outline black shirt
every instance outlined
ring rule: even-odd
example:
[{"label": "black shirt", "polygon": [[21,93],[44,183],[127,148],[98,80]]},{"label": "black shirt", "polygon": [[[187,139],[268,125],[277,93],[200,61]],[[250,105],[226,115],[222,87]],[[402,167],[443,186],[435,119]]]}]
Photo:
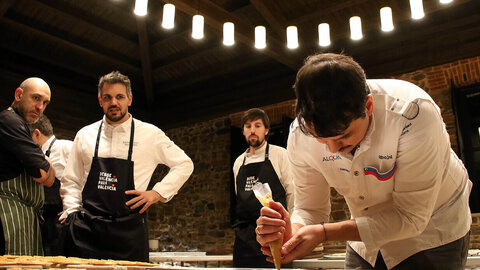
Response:
[{"label": "black shirt", "polygon": [[41,177],[39,168],[47,172],[51,166],[49,164],[45,159],[43,152],[32,140],[30,131],[24,119],[11,107],[6,110],[0,112],[0,181],[3,181],[11,179],[21,174],[25,168],[28,174],[35,178]]}]

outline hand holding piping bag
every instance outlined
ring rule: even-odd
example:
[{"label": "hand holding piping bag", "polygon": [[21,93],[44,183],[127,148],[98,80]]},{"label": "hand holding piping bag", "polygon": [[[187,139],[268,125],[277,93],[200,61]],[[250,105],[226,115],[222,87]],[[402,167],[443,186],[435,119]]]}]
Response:
[{"label": "hand holding piping bag", "polygon": [[[264,183],[256,182],[252,188],[253,191],[256,197],[264,207],[269,207],[269,202],[273,200],[271,190],[268,183]],[[274,263],[277,270],[280,270],[281,266],[281,250],[283,242],[283,234],[282,237],[276,240],[269,243],[270,250],[274,259]]]}]

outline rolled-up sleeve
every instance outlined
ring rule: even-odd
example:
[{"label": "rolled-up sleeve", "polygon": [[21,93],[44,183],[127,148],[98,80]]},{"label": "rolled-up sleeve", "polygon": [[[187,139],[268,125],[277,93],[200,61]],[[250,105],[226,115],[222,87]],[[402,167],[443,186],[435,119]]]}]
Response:
[{"label": "rolled-up sleeve", "polygon": [[439,193],[450,157],[450,146],[441,115],[435,105],[428,101],[420,100],[418,104],[420,109],[417,117],[411,121],[412,127],[400,138],[397,155],[394,188],[392,195],[393,205],[375,214],[356,218],[358,229],[362,240],[368,249],[379,248],[385,244],[392,241],[414,237],[422,233],[429,222],[437,202]]},{"label": "rolled-up sleeve", "polygon": [[168,201],[175,195],[192,174],[194,167],[192,160],[186,155],[186,153],[167,137],[163,131],[158,130],[156,136],[156,142],[154,143],[156,154],[156,158],[158,159],[158,163],[164,164],[170,168],[168,174],[159,182],[152,188]]},{"label": "rolled-up sleeve", "polygon": [[85,166],[83,162],[82,155],[82,149],[81,145],[82,141],[82,136],[80,131],[75,138],[73,143],[71,149],[61,182],[60,194],[63,202],[63,206],[64,214],[60,217],[63,218],[69,214],[76,211],[81,207],[82,203],[82,191],[86,181],[85,172]]}]

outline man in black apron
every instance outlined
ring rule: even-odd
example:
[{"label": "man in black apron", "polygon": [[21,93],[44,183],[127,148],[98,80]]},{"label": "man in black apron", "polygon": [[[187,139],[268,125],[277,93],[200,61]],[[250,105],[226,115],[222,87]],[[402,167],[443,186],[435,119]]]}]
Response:
[{"label": "man in black apron", "polygon": [[15,96],[12,106],[0,113],[0,241],[0,254],[23,255],[43,255],[39,221],[41,217],[41,209],[44,201],[43,192],[43,185],[51,186],[54,180],[55,171],[50,162],[44,155],[39,147],[33,142],[27,124],[37,121],[49,102],[51,94],[48,84],[40,78],[28,78],[15,91]]},{"label": "man in black apron", "polygon": [[42,240],[44,251],[44,255],[49,256],[62,255],[58,248],[60,245],[60,233],[62,226],[58,220],[58,216],[62,209],[62,203],[59,191],[60,189],[60,184],[71,147],[73,142],[69,140],[57,139],[53,133],[53,128],[51,123],[47,116],[42,114],[37,122],[28,125],[34,142],[40,146],[45,155],[49,157],[52,164],[55,169],[55,181],[51,187],[44,187],[45,202],[43,208],[43,214],[44,222],[41,226],[42,232]]},{"label": "man in black apron", "polygon": [[255,232],[256,222],[260,215],[260,210],[262,206],[252,191],[252,186],[257,182],[268,183],[272,191],[273,199],[278,202],[282,203],[285,208],[290,209],[293,207],[293,195],[289,165],[285,149],[279,146],[271,145],[266,142],[265,137],[268,133],[269,129],[269,121],[268,117],[263,110],[254,108],[247,111],[242,118],[242,123],[243,133],[249,146],[246,152],[239,156],[235,162],[233,170],[235,175],[236,197],[235,217],[233,226],[236,235],[233,254],[233,266],[245,268],[274,268],[273,264],[266,261],[266,256],[262,254],[260,245],[256,240],[256,236]]},{"label": "man in black apron", "polygon": [[[127,76],[116,71],[100,77],[99,86],[99,102],[105,113],[104,119],[81,129],[76,136],[62,182],[61,192],[64,208],[64,212],[60,218],[66,226],[64,246],[65,255],[87,258],[110,259],[140,261],[148,261],[148,231],[145,213],[149,206],[159,201],[166,202],[174,196],[193,171],[193,164],[189,157],[159,129],[154,126],[133,118],[128,112],[132,99],[130,81]],[[146,190],[152,174],[158,164],[164,164],[170,167],[169,174],[163,178],[162,182],[155,184],[153,190]],[[169,187],[166,192],[162,183]]]}]

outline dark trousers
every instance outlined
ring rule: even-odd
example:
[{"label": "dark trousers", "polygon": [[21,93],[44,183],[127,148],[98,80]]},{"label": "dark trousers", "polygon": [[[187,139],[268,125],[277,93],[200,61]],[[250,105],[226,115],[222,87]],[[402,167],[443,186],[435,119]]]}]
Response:
[{"label": "dark trousers", "polygon": [[[417,270],[415,269],[436,270],[465,269],[470,240],[470,231],[463,237],[450,243],[431,249],[421,251],[409,257],[391,269],[393,270]],[[348,245],[347,244],[345,267],[347,269],[363,269],[386,270],[387,268],[380,252],[378,254],[374,268]]]}]

